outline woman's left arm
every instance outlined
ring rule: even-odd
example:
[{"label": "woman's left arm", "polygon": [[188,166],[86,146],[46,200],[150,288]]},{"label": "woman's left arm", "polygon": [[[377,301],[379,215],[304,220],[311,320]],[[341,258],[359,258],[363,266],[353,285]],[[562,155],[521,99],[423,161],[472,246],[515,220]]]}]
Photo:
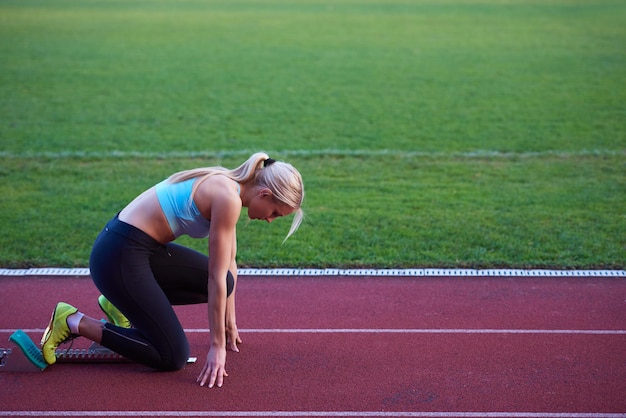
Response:
[{"label": "woman's left arm", "polygon": [[238,346],[236,345],[243,343],[239,335],[236,322],[235,303],[235,296],[237,285],[237,280],[238,274],[237,269],[236,258],[237,244],[235,235],[232,245],[232,257],[230,267],[230,271],[234,280],[232,292],[227,299],[226,310],[226,328],[227,348],[232,351],[239,352]]}]

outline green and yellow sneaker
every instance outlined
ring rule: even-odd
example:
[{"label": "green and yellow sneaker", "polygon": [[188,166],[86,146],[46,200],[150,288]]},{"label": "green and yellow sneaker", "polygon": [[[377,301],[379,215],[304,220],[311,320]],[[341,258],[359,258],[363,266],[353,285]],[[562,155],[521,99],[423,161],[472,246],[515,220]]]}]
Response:
[{"label": "green and yellow sneaker", "polygon": [[59,302],[56,306],[52,314],[50,322],[43,335],[41,341],[42,351],[45,361],[49,364],[54,364],[56,361],[56,357],[55,350],[60,344],[72,338],[73,336],[70,331],[67,321],[67,317],[79,311],[78,309],[64,302]]},{"label": "green and yellow sneaker", "polygon": [[101,309],[105,314],[109,322],[117,326],[124,328],[131,328],[131,322],[103,295],[98,296],[98,303]]}]

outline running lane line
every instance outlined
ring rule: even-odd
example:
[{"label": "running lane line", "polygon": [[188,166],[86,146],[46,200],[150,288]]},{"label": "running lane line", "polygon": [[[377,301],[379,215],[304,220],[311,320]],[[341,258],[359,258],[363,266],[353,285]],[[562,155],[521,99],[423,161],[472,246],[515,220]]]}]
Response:
[{"label": "running lane line", "polygon": [[[327,334],[331,333],[344,334],[360,334],[364,333],[375,334],[395,334],[399,333],[412,334],[553,334],[586,335],[626,335],[626,330],[572,329],[556,329],[552,330],[548,329],[341,329],[323,328],[321,329],[238,329],[242,333],[281,333],[304,334]],[[208,333],[211,331],[207,328],[196,328],[192,329],[183,329],[187,333]],[[44,333],[44,328],[35,328],[31,329],[21,329],[25,332],[38,333]],[[18,329],[0,329],[0,333],[13,333]]]},{"label": "running lane line", "polygon": [[626,418],[626,413],[578,413],[556,412],[551,413],[541,412],[385,412],[363,411],[0,411],[0,416],[70,416],[81,417],[85,416],[128,417],[156,416],[169,417],[305,417],[422,417],[445,418],[461,417],[474,418],[597,418]]}]

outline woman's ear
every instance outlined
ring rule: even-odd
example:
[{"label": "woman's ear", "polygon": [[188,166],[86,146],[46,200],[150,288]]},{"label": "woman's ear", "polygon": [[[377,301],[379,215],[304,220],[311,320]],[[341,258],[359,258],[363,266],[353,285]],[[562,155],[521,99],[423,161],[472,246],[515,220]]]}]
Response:
[{"label": "woman's ear", "polygon": [[259,192],[259,196],[262,198],[272,197],[273,195],[272,191],[268,188],[262,188]]}]

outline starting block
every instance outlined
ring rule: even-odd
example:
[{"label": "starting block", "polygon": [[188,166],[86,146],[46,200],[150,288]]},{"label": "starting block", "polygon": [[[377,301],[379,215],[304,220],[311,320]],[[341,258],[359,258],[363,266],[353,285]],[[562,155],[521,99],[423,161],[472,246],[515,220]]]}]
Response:
[{"label": "starting block", "polygon": [[[40,349],[25,332],[21,330],[16,330],[9,338],[9,348],[0,348],[0,371],[15,371],[19,372],[38,371],[43,371],[48,365],[44,359]],[[57,363],[91,363],[125,362],[129,361],[122,356],[93,342],[89,348],[61,349],[56,349]]]},{"label": "starting block", "polygon": [[[41,350],[23,330],[16,330],[9,338],[9,347],[5,348],[0,348],[0,372],[33,372],[42,371],[48,367],[47,363],[44,359]],[[126,358],[96,343],[92,343],[88,348],[80,348],[58,349],[56,351],[57,363],[115,363],[130,362]],[[195,363],[197,359],[196,357],[190,357],[186,363]]]}]

